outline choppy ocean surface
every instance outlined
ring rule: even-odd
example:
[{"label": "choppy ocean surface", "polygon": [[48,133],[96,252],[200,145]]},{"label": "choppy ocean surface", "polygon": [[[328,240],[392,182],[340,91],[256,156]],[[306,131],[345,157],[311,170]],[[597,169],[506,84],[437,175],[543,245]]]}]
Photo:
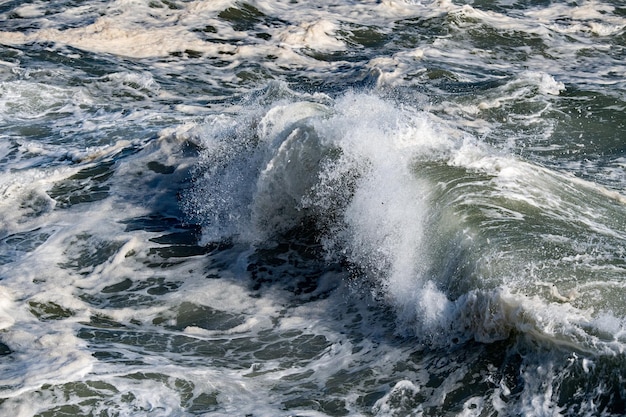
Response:
[{"label": "choppy ocean surface", "polygon": [[323,1],[140,0],[30,1],[0,0],[0,416],[624,416],[626,405],[626,6],[621,0]]}]

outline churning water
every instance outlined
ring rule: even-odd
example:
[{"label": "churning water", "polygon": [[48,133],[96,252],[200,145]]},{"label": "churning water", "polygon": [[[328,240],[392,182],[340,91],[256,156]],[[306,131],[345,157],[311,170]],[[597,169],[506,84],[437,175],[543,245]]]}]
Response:
[{"label": "churning water", "polygon": [[322,1],[151,0],[19,1],[0,1],[0,414],[8,416],[537,416],[624,415],[626,402],[626,8],[621,1],[440,0]]}]

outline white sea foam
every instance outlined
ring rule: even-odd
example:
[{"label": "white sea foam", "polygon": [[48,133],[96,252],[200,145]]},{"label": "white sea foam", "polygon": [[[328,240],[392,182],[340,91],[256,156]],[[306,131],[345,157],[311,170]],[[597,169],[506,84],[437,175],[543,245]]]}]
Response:
[{"label": "white sea foam", "polygon": [[9,327],[13,325],[15,321],[15,314],[13,310],[15,310],[15,306],[12,298],[5,287],[0,287],[0,329],[4,329]]},{"label": "white sea foam", "polygon": [[392,390],[379,400],[376,403],[373,408],[376,414],[382,416],[393,415],[397,408],[401,408],[404,403],[411,401],[411,397],[420,391],[420,387],[415,385],[412,381],[403,380],[395,384]]},{"label": "white sea foam", "polygon": [[336,38],[335,33],[337,29],[336,25],[329,21],[319,21],[314,23],[303,24],[297,27],[289,28],[287,32],[279,35],[280,42],[289,47],[294,48],[310,48],[314,50],[329,52],[332,51],[343,51],[346,47],[344,43]]},{"label": "white sea foam", "polygon": [[[508,1],[458,6],[451,1],[273,2],[269,1],[121,1],[62,4],[3,5],[0,74],[0,349],[3,371],[0,414],[28,416],[55,412],[133,415],[316,415],[493,414],[592,415],[622,388],[613,378],[624,353],[623,171],[618,121],[623,101],[619,38],[626,25],[616,6],[605,3],[525,5]],[[299,94],[274,81],[284,79],[297,91],[324,90],[326,94]],[[202,224],[201,247],[196,246],[196,221]],[[178,202],[185,204],[188,216],[183,222]]]},{"label": "white sea foam", "polygon": [[23,18],[32,18],[44,16],[45,12],[40,5],[36,4],[27,4],[18,7],[12,11]]},{"label": "white sea foam", "polygon": [[74,91],[44,84],[24,81],[19,81],[15,82],[4,82],[0,83],[0,117],[4,118],[21,119],[36,119],[41,118],[53,112],[61,112],[69,110],[69,108],[91,101],[87,95],[80,91]]}]

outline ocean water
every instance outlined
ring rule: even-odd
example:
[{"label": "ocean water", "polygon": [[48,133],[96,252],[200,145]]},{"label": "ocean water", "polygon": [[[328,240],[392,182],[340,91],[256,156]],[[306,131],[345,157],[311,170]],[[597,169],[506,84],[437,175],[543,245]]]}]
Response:
[{"label": "ocean water", "polygon": [[626,414],[626,5],[620,0],[446,0],[318,1],[146,0],[24,1],[0,0],[0,416],[617,416]]}]

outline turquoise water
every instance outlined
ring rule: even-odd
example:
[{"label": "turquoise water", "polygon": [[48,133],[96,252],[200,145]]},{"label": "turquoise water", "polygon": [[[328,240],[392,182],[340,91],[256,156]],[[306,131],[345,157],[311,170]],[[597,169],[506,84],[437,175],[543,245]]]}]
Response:
[{"label": "turquoise water", "polygon": [[271,2],[122,0],[118,1],[0,2],[0,414],[16,416],[408,416],[616,416],[625,414],[626,162],[624,132],[626,101],[626,9],[619,1],[373,1]]}]

